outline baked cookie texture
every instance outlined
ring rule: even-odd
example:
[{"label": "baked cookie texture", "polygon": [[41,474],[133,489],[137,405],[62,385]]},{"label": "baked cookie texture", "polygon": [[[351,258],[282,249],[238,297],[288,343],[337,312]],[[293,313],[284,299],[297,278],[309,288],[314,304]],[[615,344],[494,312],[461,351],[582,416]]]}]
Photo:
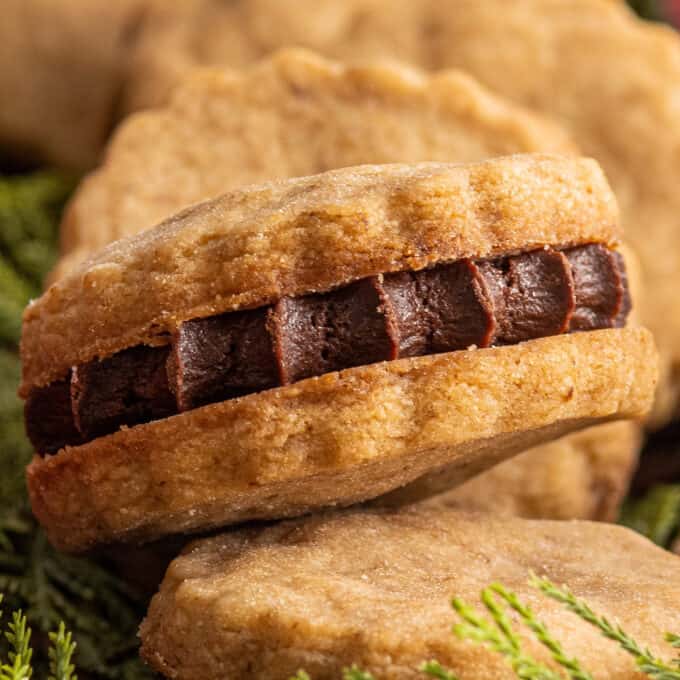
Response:
[{"label": "baked cookie texture", "polygon": [[289,48],[241,72],[209,69],[195,71],[175,92],[168,106],[131,116],[120,126],[107,150],[103,166],[83,181],[68,208],[62,226],[62,251],[65,256],[58,268],[57,277],[106,244],[153,226],[192,203],[211,198],[235,187],[276,179],[314,174],[335,168],[371,163],[434,161],[468,162],[519,152],[574,153],[575,147],[561,128],[495,96],[462,72],[452,71],[430,75],[398,65],[345,66],[303,50]]},{"label": "baked cookie texture", "polygon": [[0,91],[3,97],[0,112],[0,148],[3,156],[13,156],[23,164],[30,160],[79,171],[94,165],[120,111],[116,110],[123,88],[125,60],[141,20],[142,0],[6,0],[2,5],[2,20],[0,24]]},{"label": "baked cookie texture", "polygon": [[472,350],[380,363],[304,380],[294,384],[214,404],[118,432],[44,458],[36,456],[28,469],[28,485],[33,511],[56,546],[67,551],[82,551],[102,542],[147,542],[168,534],[202,531],[242,521],[299,515],[324,506],[347,505],[370,499],[415,482],[403,496],[385,498],[386,503],[413,501],[451,487],[518,452],[571,431],[612,419],[641,417],[649,409],[657,376],[655,352],[650,334],[642,329],[613,329],[545,338],[512,346]]},{"label": "baked cookie texture", "polygon": [[[142,654],[156,669],[177,680],[199,680],[245,676],[273,680],[289,678],[301,668],[320,680],[332,680],[353,663],[385,680],[422,677],[418,667],[433,657],[462,677],[496,680],[516,677],[503,657],[483,646],[460,640],[450,632],[455,618],[449,603],[453,595],[480,609],[479,591],[498,580],[529,604],[536,615],[594,677],[619,680],[639,678],[634,661],[613,642],[603,639],[597,630],[528,586],[529,571],[563,584],[658,655],[671,658],[673,649],[662,641],[665,632],[677,626],[677,603],[680,598],[680,560],[628,529],[601,523],[534,521],[420,507],[396,512],[351,512],[325,515],[229,533],[192,544],[173,562],[141,628]],[[526,650],[550,666],[547,650],[527,635]]]},{"label": "baked cookie texture", "polygon": [[159,227],[111,244],[51,287],[25,310],[21,346],[23,368],[22,397],[31,389],[65,377],[72,366],[140,344],[167,344],[168,336],[181,321],[265,305],[287,295],[300,295],[329,289],[357,279],[386,272],[422,269],[433,264],[465,258],[480,259],[547,246],[566,246],[592,242],[615,245],[619,239],[616,202],[598,165],[592,160],[555,156],[525,154],[469,164],[426,163],[411,165],[360,166],[234,190],[214,200],[188,208]]},{"label": "baked cookie texture", "polygon": [[[412,68],[383,64],[342,65],[301,49],[284,49],[258,64],[236,72],[209,68],[192,72],[175,91],[168,106],[133,115],[120,126],[109,145],[103,166],[83,181],[68,208],[62,228],[63,256],[54,275],[58,278],[105,243],[151,226],[188,204],[211,197],[235,186],[271,179],[312,174],[334,168],[366,162],[407,162],[421,159],[471,161],[507,153],[535,151],[573,153],[575,147],[562,128],[496,96],[462,72],[453,70],[428,76]],[[599,519],[614,519],[636,461],[640,443],[639,426],[628,423],[611,423],[586,435],[576,435],[518,457],[466,484],[451,496],[477,507],[493,502],[498,511],[540,517]],[[626,252],[630,283],[638,283],[630,270],[634,259]],[[488,474],[490,493],[484,490]],[[640,296],[633,284],[634,301]]]},{"label": "baked cookie texture", "polygon": [[[195,410],[117,433],[33,462],[28,473],[33,509],[57,546],[80,551],[102,542],[151,540],[167,534],[202,530],[244,520],[288,516],[328,505],[348,504],[374,498],[412,482],[408,490],[390,494],[383,502],[409,502],[447,489],[522,449],[604,420],[641,417],[648,407],[656,377],[656,358],[647,331],[628,329],[559,336],[513,346],[454,353],[352,369]],[[27,310],[22,345],[26,391],[62,377],[73,365],[141,343],[164,343],[180,321],[273,301],[282,295],[307,293],[385,271],[424,267],[443,260],[486,257],[544,246],[599,242],[615,245],[618,238],[616,204],[596,163],[583,159],[529,154],[466,165],[427,163],[414,165],[364,166],[241,189],[189,209],[156,229],[114,244],[57,283]]]},{"label": "baked cookie texture", "polygon": [[213,0],[186,0],[174,15],[167,3],[154,6],[134,50],[132,76],[128,90],[128,107],[133,109],[164,102],[177,79],[194,66],[204,64],[240,65],[284,45],[301,45],[350,62],[376,58],[395,58],[431,69],[454,67],[465,69],[495,91],[563,122],[581,149],[601,162],[615,189],[621,207],[627,238],[641,256],[645,278],[644,321],[658,338],[665,369],[651,426],[660,425],[676,411],[680,357],[680,299],[676,294],[680,257],[678,219],[680,200],[676,187],[680,133],[675,103],[680,95],[680,40],[672,29],[639,21],[623,3],[606,0],[496,0],[447,3],[436,0],[298,0],[286,3],[270,0],[224,3]]},{"label": "baked cookie texture", "polygon": [[637,460],[641,437],[639,424],[630,422],[615,422],[582,431],[532,449],[510,460],[503,462],[448,492],[433,496],[428,502],[434,506],[444,506],[485,511],[508,516],[554,519],[585,519],[614,522],[617,518],[620,506],[626,494]]}]

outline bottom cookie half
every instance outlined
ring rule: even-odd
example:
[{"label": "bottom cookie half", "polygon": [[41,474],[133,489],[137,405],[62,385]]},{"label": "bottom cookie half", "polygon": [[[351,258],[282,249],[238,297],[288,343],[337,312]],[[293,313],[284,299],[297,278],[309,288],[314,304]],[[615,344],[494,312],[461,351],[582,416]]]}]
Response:
[{"label": "bottom cookie half", "polygon": [[581,428],[612,419],[640,417],[649,407],[657,377],[655,349],[650,334],[642,329],[620,329],[557,336],[506,347],[472,350],[376,364],[313,378],[291,385],[192,410],[163,420],[130,428],[45,458],[36,457],[27,472],[33,511],[47,529],[51,541],[63,549],[77,551],[116,541],[142,542],[172,534],[203,531],[251,519],[272,519],[303,514],[322,507],[353,504],[383,495],[420,479],[430,494],[463,482],[516,453]]}]

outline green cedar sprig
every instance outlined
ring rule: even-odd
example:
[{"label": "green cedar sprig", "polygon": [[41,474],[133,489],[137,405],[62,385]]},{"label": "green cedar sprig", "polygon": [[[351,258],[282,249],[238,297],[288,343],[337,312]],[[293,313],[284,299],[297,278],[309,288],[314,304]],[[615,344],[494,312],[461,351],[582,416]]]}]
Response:
[{"label": "green cedar sprig", "polygon": [[[454,625],[454,632],[460,637],[474,642],[486,644],[506,657],[511,664],[517,676],[529,680],[543,680],[563,677],[527,656],[522,650],[519,636],[512,628],[502,603],[517,613],[520,619],[529,629],[541,644],[547,648],[555,662],[563,669],[571,680],[593,680],[592,675],[579,664],[578,660],[568,656],[543,623],[537,619],[531,609],[520,601],[515,594],[499,584],[493,584],[482,591],[481,598],[482,602],[491,615],[491,620],[481,617],[470,607],[460,600],[453,600],[453,607],[464,622]],[[619,626],[611,623],[607,618],[597,614],[582,600],[578,598],[567,588],[560,588],[547,579],[531,575],[530,585],[549,597],[561,603],[570,611],[597,628],[604,637],[615,641],[634,658],[639,670],[654,680],[680,680],[680,659],[667,663],[653,655],[650,650],[642,647]],[[667,633],[666,640],[680,649],[680,635]]]},{"label": "green cedar sprig", "polygon": [[[373,676],[369,673],[361,670],[355,664],[350,667],[343,669],[342,674],[342,680],[374,680]],[[290,678],[290,680],[311,680],[309,674],[303,670],[299,670],[295,675]]]},{"label": "green cedar sprig", "polygon": [[0,665],[0,680],[29,680],[33,672],[31,664],[32,652],[30,645],[31,631],[27,625],[25,616],[19,611],[13,613],[11,622],[5,635],[9,645],[8,661]]},{"label": "green cedar sprig", "polygon": [[355,665],[353,665],[349,668],[343,669],[343,680],[374,680],[373,676],[369,673],[361,670]]},{"label": "green cedar sprig", "polygon": [[58,631],[49,633],[49,638],[51,645],[49,650],[50,672],[49,680],[77,680],[77,676],[74,674],[75,668],[71,661],[77,644],[73,641],[71,631],[67,632],[62,620],[59,626]]},{"label": "green cedar sprig", "polygon": [[[32,662],[33,656],[33,650],[30,644],[32,632],[28,625],[26,615],[19,611],[15,611],[4,635],[9,647],[6,659],[0,658],[0,680],[28,680],[33,677],[34,669]],[[66,632],[63,622],[61,622],[57,632],[49,634],[50,646],[49,650],[50,668],[49,680],[78,680],[74,673],[75,667],[71,662],[76,646],[70,632]],[[0,604],[4,596],[0,594]],[[0,610],[0,620],[3,614]]]},{"label": "green cedar sprig", "polygon": [[[152,677],[149,671],[138,661],[136,631],[144,606],[139,597],[107,570],[93,562],[57,553],[48,543],[44,534],[27,516],[17,515],[18,531],[5,530],[10,543],[9,549],[0,547],[0,587],[7,595],[9,604],[14,608],[23,608],[28,619],[35,628],[45,634],[57,628],[62,620],[67,621],[79,648],[79,664],[82,668],[95,673],[97,677],[125,680],[139,680]],[[48,660],[40,647],[41,657],[38,662],[41,667],[47,667]]]},{"label": "green cedar sprig", "polygon": [[522,603],[514,593],[505,588],[502,584],[497,583],[490,586],[489,590],[495,593],[512,608],[540,642],[548,649],[552,657],[560,666],[566,670],[570,680],[593,680],[592,675],[582,668],[578,660],[565,654],[561,645],[550,633],[545,625],[537,619],[529,606]]},{"label": "green cedar sprig", "polygon": [[420,670],[422,673],[438,680],[458,680],[456,676],[450,671],[446,669],[436,660],[431,660],[421,664]]},{"label": "green cedar sprig", "polygon": [[485,588],[481,594],[482,601],[492,618],[490,619],[478,615],[475,610],[459,598],[453,598],[452,606],[463,622],[453,625],[453,632],[457,637],[486,645],[507,659],[519,679],[524,680],[561,680],[560,675],[537,661],[523,650],[520,637],[513,629],[512,625],[504,609],[493,596],[493,591],[489,588]]},{"label": "green cedar sprig", "polygon": [[[560,588],[547,579],[532,576],[530,584],[552,599],[564,605],[567,609],[595,627],[601,632],[603,636],[619,643],[621,647],[633,657],[639,669],[644,673],[655,680],[680,680],[680,670],[677,663],[669,664],[654,656],[650,650],[642,647],[618,625],[611,622],[605,617],[595,613],[584,600],[578,598],[566,587]],[[677,640],[678,635],[668,633],[665,639]]]},{"label": "green cedar sprig", "polygon": [[[670,643],[672,647],[680,649],[680,636],[672,633],[666,633],[666,641]],[[680,653],[679,656],[674,659],[672,663],[674,663],[676,667],[680,668]]]}]

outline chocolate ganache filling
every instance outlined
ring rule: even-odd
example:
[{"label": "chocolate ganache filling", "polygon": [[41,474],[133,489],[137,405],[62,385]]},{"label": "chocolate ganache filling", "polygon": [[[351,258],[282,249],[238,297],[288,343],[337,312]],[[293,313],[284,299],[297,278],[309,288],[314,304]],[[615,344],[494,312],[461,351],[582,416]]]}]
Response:
[{"label": "chocolate ganache filling", "polygon": [[481,262],[465,259],[424,270],[390,273],[363,279],[328,292],[279,299],[274,305],[185,321],[175,332],[169,345],[161,347],[135,346],[109,357],[73,367],[68,378],[31,391],[25,406],[26,430],[38,453],[53,453],[67,445],[78,445],[125,427],[147,422],[205,405],[339,370],[377,362],[465,349],[513,344],[550,335],[623,326],[631,308],[625,266],[619,253],[597,243],[560,250],[546,248]]}]

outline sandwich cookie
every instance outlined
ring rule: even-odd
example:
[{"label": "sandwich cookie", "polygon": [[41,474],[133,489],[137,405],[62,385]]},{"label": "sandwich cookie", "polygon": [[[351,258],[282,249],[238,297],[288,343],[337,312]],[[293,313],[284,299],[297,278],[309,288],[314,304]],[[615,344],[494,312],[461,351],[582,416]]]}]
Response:
[{"label": "sandwich cookie", "polygon": [[[167,106],[131,116],[118,130],[107,150],[103,166],[82,183],[68,207],[61,231],[64,255],[54,276],[58,279],[92,252],[112,241],[149,228],[188,205],[242,185],[370,162],[473,161],[503,154],[535,151],[573,153],[575,147],[561,128],[491,93],[464,73],[453,70],[430,75],[403,66],[382,64],[342,65],[301,49],[286,49],[239,73],[210,68],[196,71],[181,84]],[[453,493],[453,500],[493,506],[494,511],[553,518],[615,519],[636,461],[640,443],[638,424],[618,422],[535,449],[492,471],[487,489],[484,475]],[[634,293],[636,276],[629,276]]]},{"label": "sandwich cookie", "polygon": [[[509,680],[517,677],[506,659],[485,645],[459,639],[450,629],[459,620],[450,607],[451,597],[459,597],[484,615],[479,591],[499,581],[530,606],[534,614],[564,646],[565,653],[601,680],[633,680],[640,677],[635,661],[617,643],[603,638],[598,630],[527,585],[531,571],[569,589],[659,657],[672,659],[674,649],[663,640],[667,631],[677,630],[680,595],[680,560],[629,529],[602,523],[528,520],[421,507],[392,512],[347,511],[232,532],[191,544],[171,565],[141,627],[142,654],[155,669],[176,680],[208,680],[232,677],[286,680],[303,668],[314,680],[333,680],[352,664],[384,680],[421,678],[420,665],[433,658],[461,678]],[[528,633],[521,640],[527,654],[558,671],[545,648]]]},{"label": "sandwich cookie", "polygon": [[57,546],[74,551],[117,540],[141,541],[253,519],[271,519],[375,498],[423,478],[421,495],[443,490],[520,451],[573,430],[612,419],[639,417],[648,409],[656,380],[656,352],[646,330],[623,328],[630,306],[625,264],[616,248],[619,237],[615,201],[598,166],[591,160],[527,154],[468,165],[428,163],[412,165],[363,166],[245,188],[191,208],[154,229],[113,244],[54,285],[25,311],[22,341],[23,377],[27,429],[38,454],[29,468],[28,481],[34,511]]}]

